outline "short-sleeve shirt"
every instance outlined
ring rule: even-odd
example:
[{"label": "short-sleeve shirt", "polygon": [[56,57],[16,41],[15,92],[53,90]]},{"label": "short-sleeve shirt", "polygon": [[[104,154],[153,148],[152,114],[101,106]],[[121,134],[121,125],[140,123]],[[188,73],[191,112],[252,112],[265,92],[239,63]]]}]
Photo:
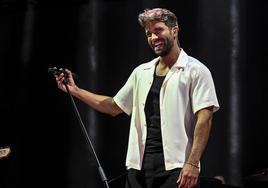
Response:
[{"label": "short-sleeve shirt", "polygon": [[[219,104],[217,99],[216,92],[212,76],[208,68],[202,63],[196,59],[187,55],[182,48],[176,63],[170,69],[165,78],[160,91],[160,104],[161,126],[163,150],[165,166],[166,170],[170,170],[176,168],[182,168],[184,163],[188,159],[193,143],[193,134],[196,122],[195,113],[204,108],[212,106],[215,113],[219,108]],[[126,114],[131,115],[130,130],[129,135],[128,148],[126,160],[126,167],[140,170],[142,165],[146,141],[147,131],[146,119],[144,110],[146,99],[152,84],[153,80],[155,66],[159,60],[159,56],[151,61],[140,65],[134,69],[124,86],[118,92],[113,98],[115,102]]]}]

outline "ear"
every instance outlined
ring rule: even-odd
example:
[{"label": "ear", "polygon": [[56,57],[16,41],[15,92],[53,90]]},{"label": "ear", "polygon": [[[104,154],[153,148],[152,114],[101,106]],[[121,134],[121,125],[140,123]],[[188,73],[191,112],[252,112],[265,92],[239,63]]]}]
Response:
[{"label": "ear", "polygon": [[178,33],[179,29],[178,26],[176,26],[172,28],[172,32],[174,39],[178,38]]},{"label": "ear", "polygon": [[178,35],[179,28],[180,27],[176,26],[172,28],[173,32],[174,35]]}]

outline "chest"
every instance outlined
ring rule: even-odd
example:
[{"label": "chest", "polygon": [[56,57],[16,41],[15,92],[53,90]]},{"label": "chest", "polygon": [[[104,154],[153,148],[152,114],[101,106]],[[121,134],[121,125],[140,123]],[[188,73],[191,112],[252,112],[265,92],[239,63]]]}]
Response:
[{"label": "chest", "polygon": [[[185,74],[181,69],[175,69],[177,70],[172,70],[168,71],[165,77],[165,78],[159,87],[160,89],[160,100],[162,100],[165,98],[176,98],[182,96],[188,95],[190,87],[190,79],[189,75]],[[140,75],[136,81],[135,93],[138,100],[141,105],[144,105],[149,92],[152,86],[154,80],[154,76],[153,73],[145,72],[146,73]],[[165,72],[161,72],[159,73],[163,73]]]}]

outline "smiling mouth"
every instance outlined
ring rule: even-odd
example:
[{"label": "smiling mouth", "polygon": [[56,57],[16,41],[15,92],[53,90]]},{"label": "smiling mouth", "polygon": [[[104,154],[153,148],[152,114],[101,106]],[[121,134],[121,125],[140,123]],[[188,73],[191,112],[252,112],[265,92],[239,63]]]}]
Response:
[{"label": "smiling mouth", "polygon": [[160,41],[153,44],[154,49],[158,49],[163,47],[163,45],[164,45],[162,41]]},{"label": "smiling mouth", "polygon": [[162,48],[164,45],[164,41],[162,40],[157,40],[153,42],[152,45],[154,48],[155,49]]},{"label": "smiling mouth", "polygon": [[155,48],[163,46],[163,42],[159,41],[160,42],[157,42],[153,44]]}]

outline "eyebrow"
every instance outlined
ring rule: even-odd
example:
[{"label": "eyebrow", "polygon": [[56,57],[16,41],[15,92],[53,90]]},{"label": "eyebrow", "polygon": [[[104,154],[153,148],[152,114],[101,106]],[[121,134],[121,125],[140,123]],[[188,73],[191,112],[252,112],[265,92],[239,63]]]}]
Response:
[{"label": "eyebrow", "polygon": [[[162,31],[164,29],[161,27],[156,27],[155,29],[154,27],[153,33],[156,32]],[[147,34],[152,33],[148,30],[145,30],[146,35]]]}]

